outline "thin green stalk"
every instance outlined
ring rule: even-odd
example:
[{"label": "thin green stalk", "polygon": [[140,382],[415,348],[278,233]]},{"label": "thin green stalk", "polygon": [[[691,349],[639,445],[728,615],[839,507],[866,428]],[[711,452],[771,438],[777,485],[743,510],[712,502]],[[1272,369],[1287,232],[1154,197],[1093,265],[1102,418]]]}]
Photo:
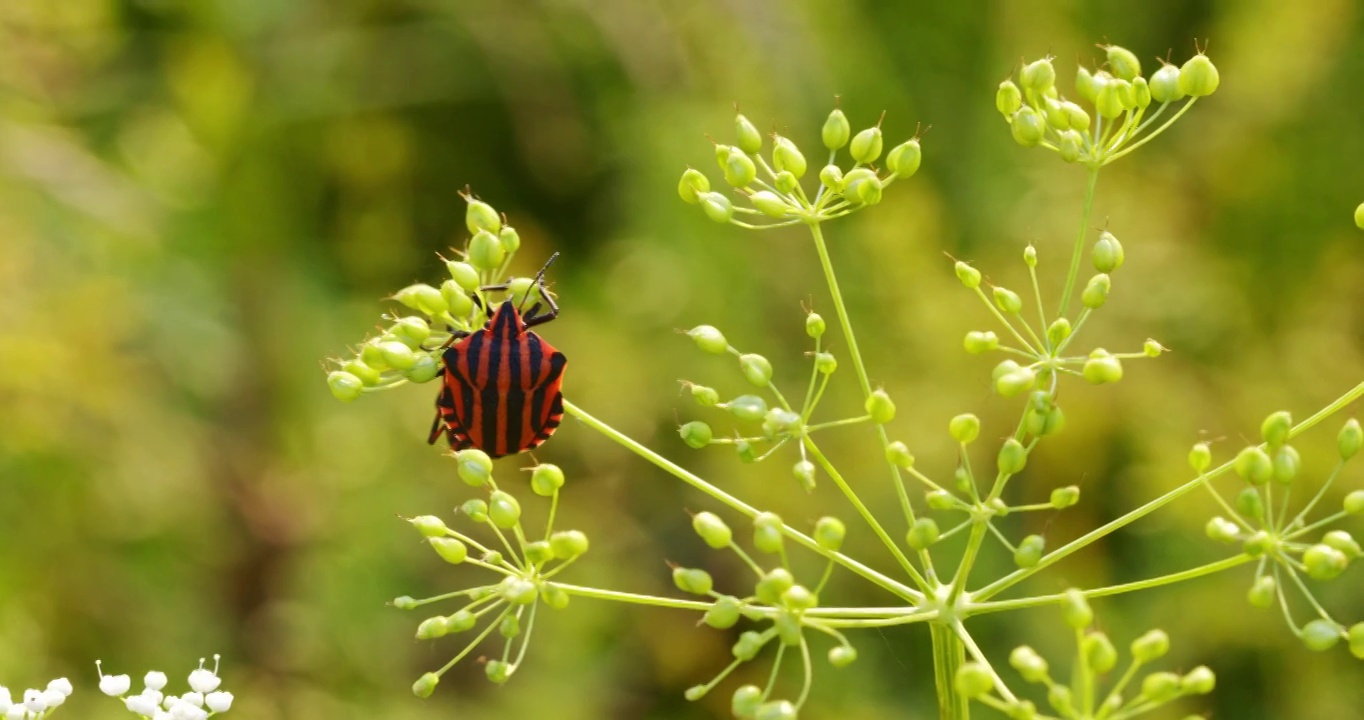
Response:
[{"label": "thin green stalk", "polygon": [[670,598],[602,589],[563,583],[553,583],[568,594],[610,601],[670,608],[703,611],[711,609],[712,603],[707,602]]},{"label": "thin green stalk", "polygon": [[[587,425],[644,459],[720,502],[751,518],[760,513],[757,509],[718,488],[613,428],[565,399],[563,404],[566,411]],[[919,603],[924,597],[922,593],[871,568],[841,553],[832,553],[820,547],[814,539],[783,524],[783,533],[801,545],[819,554],[832,558],[841,565],[886,590],[915,604]]]},{"label": "thin green stalk", "polygon": [[1058,318],[1066,315],[1082,257],[1085,239],[1088,233],[1090,219],[1093,207],[1100,166],[1090,166],[1081,222],[1073,250],[1067,278],[1057,313]]},{"label": "thin green stalk", "polygon": [[957,671],[965,661],[965,645],[951,626],[933,622],[930,626],[934,661],[934,673],[940,720],[969,720],[970,714],[969,699],[957,693],[954,682]]},{"label": "thin green stalk", "polygon": [[[1087,598],[1100,597],[1127,593],[1186,581],[1237,567],[1256,559],[1248,555],[1243,554],[1186,570],[1149,579],[1080,591]],[[967,611],[970,615],[1014,610],[1060,603],[1066,599],[1066,594],[1053,594],[1012,600],[972,603]]]}]

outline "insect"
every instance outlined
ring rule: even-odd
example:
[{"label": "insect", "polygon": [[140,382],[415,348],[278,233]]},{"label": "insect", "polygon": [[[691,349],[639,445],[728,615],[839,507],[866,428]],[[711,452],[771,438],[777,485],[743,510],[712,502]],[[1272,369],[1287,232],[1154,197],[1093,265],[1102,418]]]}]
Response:
[{"label": "insect", "polygon": [[[451,345],[443,352],[442,387],[436,401],[437,413],[427,442],[434,444],[445,433],[452,449],[478,448],[494,458],[534,449],[551,436],[559,426],[563,412],[561,384],[567,358],[529,328],[554,320],[560,311],[544,286],[544,273],[559,255],[555,253],[537,274],[530,289],[539,288],[545,309],[537,301],[524,315],[510,298],[499,305],[482,328],[472,333],[455,332]],[[508,284],[483,287],[488,291],[508,290]]]}]

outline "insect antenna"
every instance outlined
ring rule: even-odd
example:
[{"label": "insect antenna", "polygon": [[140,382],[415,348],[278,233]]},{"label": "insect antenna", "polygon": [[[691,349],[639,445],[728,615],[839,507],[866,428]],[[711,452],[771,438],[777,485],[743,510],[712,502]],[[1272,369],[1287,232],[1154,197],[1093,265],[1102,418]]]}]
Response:
[{"label": "insect antenna", "polygon": [[518,315],[521,313],[525,302],[530,298],[531,294],[530,289],[537,287],[543,288],[543,282],[545,273],[555,261],[560,253],[555,251],[535,276],[531,286],[528,289],[517,308]]}]

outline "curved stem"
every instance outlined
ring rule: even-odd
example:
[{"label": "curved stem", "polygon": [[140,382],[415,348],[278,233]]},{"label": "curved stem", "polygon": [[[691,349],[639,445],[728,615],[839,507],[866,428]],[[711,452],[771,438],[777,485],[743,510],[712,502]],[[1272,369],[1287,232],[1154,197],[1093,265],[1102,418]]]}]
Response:
[{"label": "curved stem", "polygon": [[1062,317],[1066,315],[1083,253],[1084,241],[1087,234],[1095,197],[1098,175],[1100,166],[1090,166],[1081,223],[1074,246],[1070,265],[1062,296],[1057,313],[1057,317]]}]

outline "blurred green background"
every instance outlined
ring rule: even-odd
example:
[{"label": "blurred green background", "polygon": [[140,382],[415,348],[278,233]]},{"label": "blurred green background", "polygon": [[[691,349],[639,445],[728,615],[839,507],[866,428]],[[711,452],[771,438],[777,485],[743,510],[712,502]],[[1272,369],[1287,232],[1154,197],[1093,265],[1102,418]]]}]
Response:
[{"label": "blurred green background", "polygon": [[[96,693],[95,657],[115,672],[170,671],[177,693],[197,658],[221,651],[236,718],[724,718],[732,683],[699,704],[684,703],[681,691],[724,666],[732,635],[695,626],[695,615],[577,600],[565,612],[541,614],[527,663],[507,687],[490,686],[477,663],[460,665],[427,702],[411,697],[409,683],[459,649],[458,641],[413,642],[417,619],[383,603],[467,585],[395,516],[447,512],[470,494],[440,452],[425,445],[434,387],[406,388],[343,405],[328,394],[321,365],[372,331],[385,294],[442,273],[434,253],[464,241],[462,189],[468,183],[522,230],[521,273],[562,250],[551,277],[565,314],[542,332],[570,357],[565,393],[585,408],[743,497],[801,523],[833,511],[849,520],[850,546],[880,568],[892,565],[827,482],[807,496],[790,476],[790,456],[747,467],[726,451],[688,452],[674,434],[677,421],[704,416],[677,388],[682,377],[737,394],[744,383],[728,362],[699,354],[674,329],[712,322],[742,348],[770,356],[781,382],[802,385],[806,373],[802,302],[833,316],[809,239],[797,228],[758,235],[714,224],[676,198],[676,176],[690,163],[716,176],[706,132],[728,139],[734,100],[751,119],[813,148],[835,93],[858,129],[886,110],[887,147],[927,125],[924,168],[877,207],[828,230],[872,374],[900,403],[892,435],[907,440],[923,468],[947,477],[953,464],[945,421],[968,409],[983,416],[987,439],[1006,435],[1018,410],[988,390],[990,360],[961,352],[963,332],[989,328],[986,313],[956,282],[943,252],[973,260],[997,283],[1024,285],[1021,248],[1036,243],[1053,303],[1079,214],[1083,174],[1048,152],[1018,148],[993,106],[994,88],[1022,58],[1054,53],[1066,88],[1077,57],[1093,61],[1103,40],[1181,61],[1206,37],[1223,85],[1162,137],[1102,173],[1094,221],[1123,239],[1128,259],[1087,344],[1134,350],[1150,335],[1176,351],[1156,361],[1130,363],[1119,386],[1066,388],[1067,432],[1043,444],[1019,484],[1023,500],[1072,482],[1085,488],[1078,508],[1019,520],[1013,533],[1044,532],[1053,547],[1184,480],[1186,448],[1203,436],[1226,458],[1272,409],[1305,416],[1359,381],[1364,363],[1364,243],[1350,221],[1364,155],[1364,24],[1357,2],[1109,2],[1105,3],[599,2],[4,0],[0,19],[0,682],[20,688],[69,674],[80,689],[59,717],[111,719],[125,712]],[[1181,709],[1240,719],[1364,717],[1364,667],[1344,650],[1309,654],[1276,616],[1245,604],[1247,568],[1186,585],[1094,603],[1118,646],[1155,625],[1174,636],[1170,670],[1208,663],[1220,674],[1217,694]],[[569,472],[562,522],[589,532],[594,549],[567,580],[670,595],[666,560],[709,566],[724,584],[743,575],[691,535],[687,514],[713,504],[572,420],[536,456]],[[819,665],[809,717],[924,718],[933,716],[927,630],[916,626],[854,636],[863,659],[847,671]],[[1201,534],[1213,503],[1199,494],[1031,581],[1035,593],[1129,580],[1193,566],[1224,554]],[[1026,641],[1064,667],[1069,640],[1053,609],[980,619],[978,635],[996,659]],[[830,431],[824,444],[875,508],[894,502],[868,431]],[[1357,571],[1322,590],[1347,623],[1364,618]],[[1319,480],[1341,417],[1302,442],[1310,483]],[[827,418],[857,412],[856,382],[846,361],[826,402]],[[824,602],[884,604],[887,599],[842,572]],[[1001,554],[980,567],[978,579],[1008,568]],[[507,479],[521,459],[498,464]]]}]

